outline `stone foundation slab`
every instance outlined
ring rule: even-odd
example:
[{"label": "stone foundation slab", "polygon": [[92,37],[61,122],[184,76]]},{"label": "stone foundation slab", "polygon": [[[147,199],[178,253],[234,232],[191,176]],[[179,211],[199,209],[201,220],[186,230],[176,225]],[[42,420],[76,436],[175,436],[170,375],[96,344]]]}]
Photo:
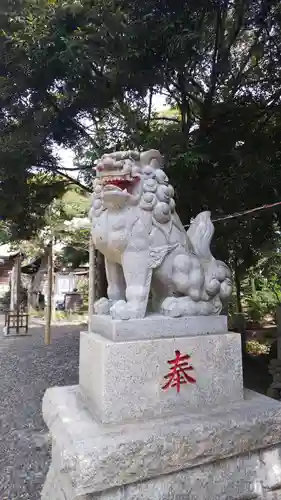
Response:
[{"label": "stone foundation slab", "polygon": [[280,475],[271,486],[267,485],[266,476],[272,473],[272,467],[280,470],[281,459],[276,462],[276,455],[280,456],[280,448],[276,447],[263,452],[258,452],[244,456],[227,459],[219,463],[215,463],[164,476],[158,478],[113,489],[99,493],[91,493],[77,496],[69,484],[67,491],[61,486],[62,474],[55,474],[53,470],[49,473],[43,494],[42,500],[177,500],[249,500],[253,499],[262,500],[280,500],[281,496]]},{"label": "stone foundation slab", "polygon": [[247,391],[245,399],[203,414],[188,412],[183,416],[120,425],[100,424],[89,413],[79,386],[48,389],[44,397],[43,406],[44,419],[50,430],[53,444],[52,463],[42,494],[42,500],[186,500],[221,500],[272,499],[281,486],[281,406],[277,401]]}]

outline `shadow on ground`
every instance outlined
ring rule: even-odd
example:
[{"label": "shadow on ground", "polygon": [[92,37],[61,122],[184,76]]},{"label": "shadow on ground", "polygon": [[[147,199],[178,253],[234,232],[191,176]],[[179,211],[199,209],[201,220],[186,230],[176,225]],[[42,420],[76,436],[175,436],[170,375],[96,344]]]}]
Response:
[{"label": "shadow on ground", "polygon": [[269,360],[267,356],[258,356],[256,357],[247,357],[243,359],[243,368],[244,386],[249,389],[263,394],[267,394],[266,393],[272,381],[272,378],[268,371]]}]

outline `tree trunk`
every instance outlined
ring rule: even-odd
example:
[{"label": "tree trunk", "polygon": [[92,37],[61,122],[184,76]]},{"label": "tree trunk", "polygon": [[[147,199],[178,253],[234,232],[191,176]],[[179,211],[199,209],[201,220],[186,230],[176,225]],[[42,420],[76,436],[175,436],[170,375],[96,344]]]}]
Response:
[{"label": "tree trunk", "polygon": [[252,277],[250,280],[251,287],[252,291],[252,296],[255,297],[256,295],[256,289],[255,282],[255,278]]},{"label": "tree trunk", "polygon": [[97,300],[103,297],[107,297],[107,282],[105,268],[104,256],[98,251],[96,251],[95,266],[95,272],[96,276],[94,277],[96,278],[95,287],[96,295],[95,300]]},{"label": "tree trunk", "polygon": [[46,314],[45,333],[45,344],[48,345],[51,343],[51,330],[52,308],[53,285],[53,243],[52,241],[49,245],[48,250],[48,273],[47,280],[48,278],[47,289]]},{"label": "tree trunk", "polygon": [[237,308],[237,312],[240,313],[244,312],[243,311],[241,299],[241,286],[240,277],[239,275],[237,263],[235,261],[234,270],[234,275],[236,291]]},{"label": "tree trunk", "polygon": [[41,290],[41,286],[45,276],[45,273],[47,269],[48,261],[48,252],[47,250],[43,256],[42,255],[40,266],[38,270],[34,276],[32,276],[32,280],[30,289],[29,300],[29,306],[35,310],[38,306],[38,293],[43,290]]},{"label": "tree trunk", "polygon": [[14,264],[11,275],[11,282],[10,305],[10,310],[14,311],[18,313],[19,313],[20,309],[20,305],[21,283],[21,256],[20,254],[16,256]]},{"label": "tree trunk", "polygon": [[96,264],[96,260],[95,255],[96,253],[94,245],[92,238],[92,236],[90,236],[89,245],[89,281],[88,304],[88,327],[90,332],[91,330],[92,317],[94,313],[94,303],[96,299],[96,270],[95,266]]},{"label": "tree trunk", "polygon": [[19,254],[16,258],[16,311],[18,315],[20,313],[21,299],[21,254]]},{"label": "tree trunk", "polygon": [[[243,309],[241,299],[241,284],[240,277],[239,275],[237,262],[235,262],[234,267],[234,275],[236,291],[237,306],[237,310],[238,314],[237,315],[239,322],[240,326],[238,330],[241,335],[241,343],[242,351],[243,355],[247,355],[246,344],[246,328],[245,317],[243,314]],[[243,325],[242,329],[241,325]]]},{"label": "tree trunk", "polygon": [[15,307],[15,283],[16,285],[15,274],[16,270],[15,267],[15,263],[14,265],[11,272],[10,283],[10,307],[9,307],[11,311],[14,311]]}]

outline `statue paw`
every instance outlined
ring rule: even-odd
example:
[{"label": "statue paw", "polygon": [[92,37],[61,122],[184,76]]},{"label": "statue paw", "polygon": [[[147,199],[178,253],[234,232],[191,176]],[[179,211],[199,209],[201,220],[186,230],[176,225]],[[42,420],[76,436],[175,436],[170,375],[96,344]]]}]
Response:
[{"label": "statue paw", "polygon": [[195,301],[190,297],[167,297],[162,303],[161,308],[161,312],[163,315],[172,317],[189,316],[208,315],[219,314],[221,310],[221,301],[217,298],[207,301]]},{"label": "statue paw", "polygon": [[110,313],[110,301],[106,298],[104,297],[95,302],[94,306],[94,310],[96,314],[101,315],[109,315]]},{"label": "statue paw", "polygon": [[122,300],[118,300],[110,309],[110,313],[113,319],[117,319],[124,320],[134,319],[142,317],[139,313],[138,309],[135,304],[132,304],[128,302]]},{"label": "statue paw", "polygon": [[163,302],[161,306],[161,313],[165,316],[175,317],[179,317],[182,315],[182,311],[178,299],[175,297],[167,297]]}]

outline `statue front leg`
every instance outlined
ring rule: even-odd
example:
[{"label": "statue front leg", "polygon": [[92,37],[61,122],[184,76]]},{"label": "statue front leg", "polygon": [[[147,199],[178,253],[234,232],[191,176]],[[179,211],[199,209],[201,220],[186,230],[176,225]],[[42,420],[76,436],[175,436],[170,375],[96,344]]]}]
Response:
[{"label": "statue front leg", "polygon": [[125,300],[125,294],[126,286],[122,267],[120,264],[114,263],[105,258],[105,266],[108,285],[107,290],[108,298],[112,304],[119,300]]},{"label": "statue front leg", "polygon": [[108,286],[107,289],[108,298],[103,297],[96,302],[94,306],[95,312],[98,314],[110,314],[110,309],[115,302],[125,299],[125,288],[126,288],[123,271],[121,265],[116,263],[112,262],[105,258],[105,267]]},{"label": "statue front leg", "polygon": [[110,312],[113,318],[125,320],[131,319],[142,318],[145,316],[147,307],[151,283],[152,274],[152,270],[149,266],[149,254],[148,250],[139,250],[137,253],[134,249],[125,251],[122,261],[123,271],[126,284],[126,301],[122,300],[118,301],[111,307]]}]

